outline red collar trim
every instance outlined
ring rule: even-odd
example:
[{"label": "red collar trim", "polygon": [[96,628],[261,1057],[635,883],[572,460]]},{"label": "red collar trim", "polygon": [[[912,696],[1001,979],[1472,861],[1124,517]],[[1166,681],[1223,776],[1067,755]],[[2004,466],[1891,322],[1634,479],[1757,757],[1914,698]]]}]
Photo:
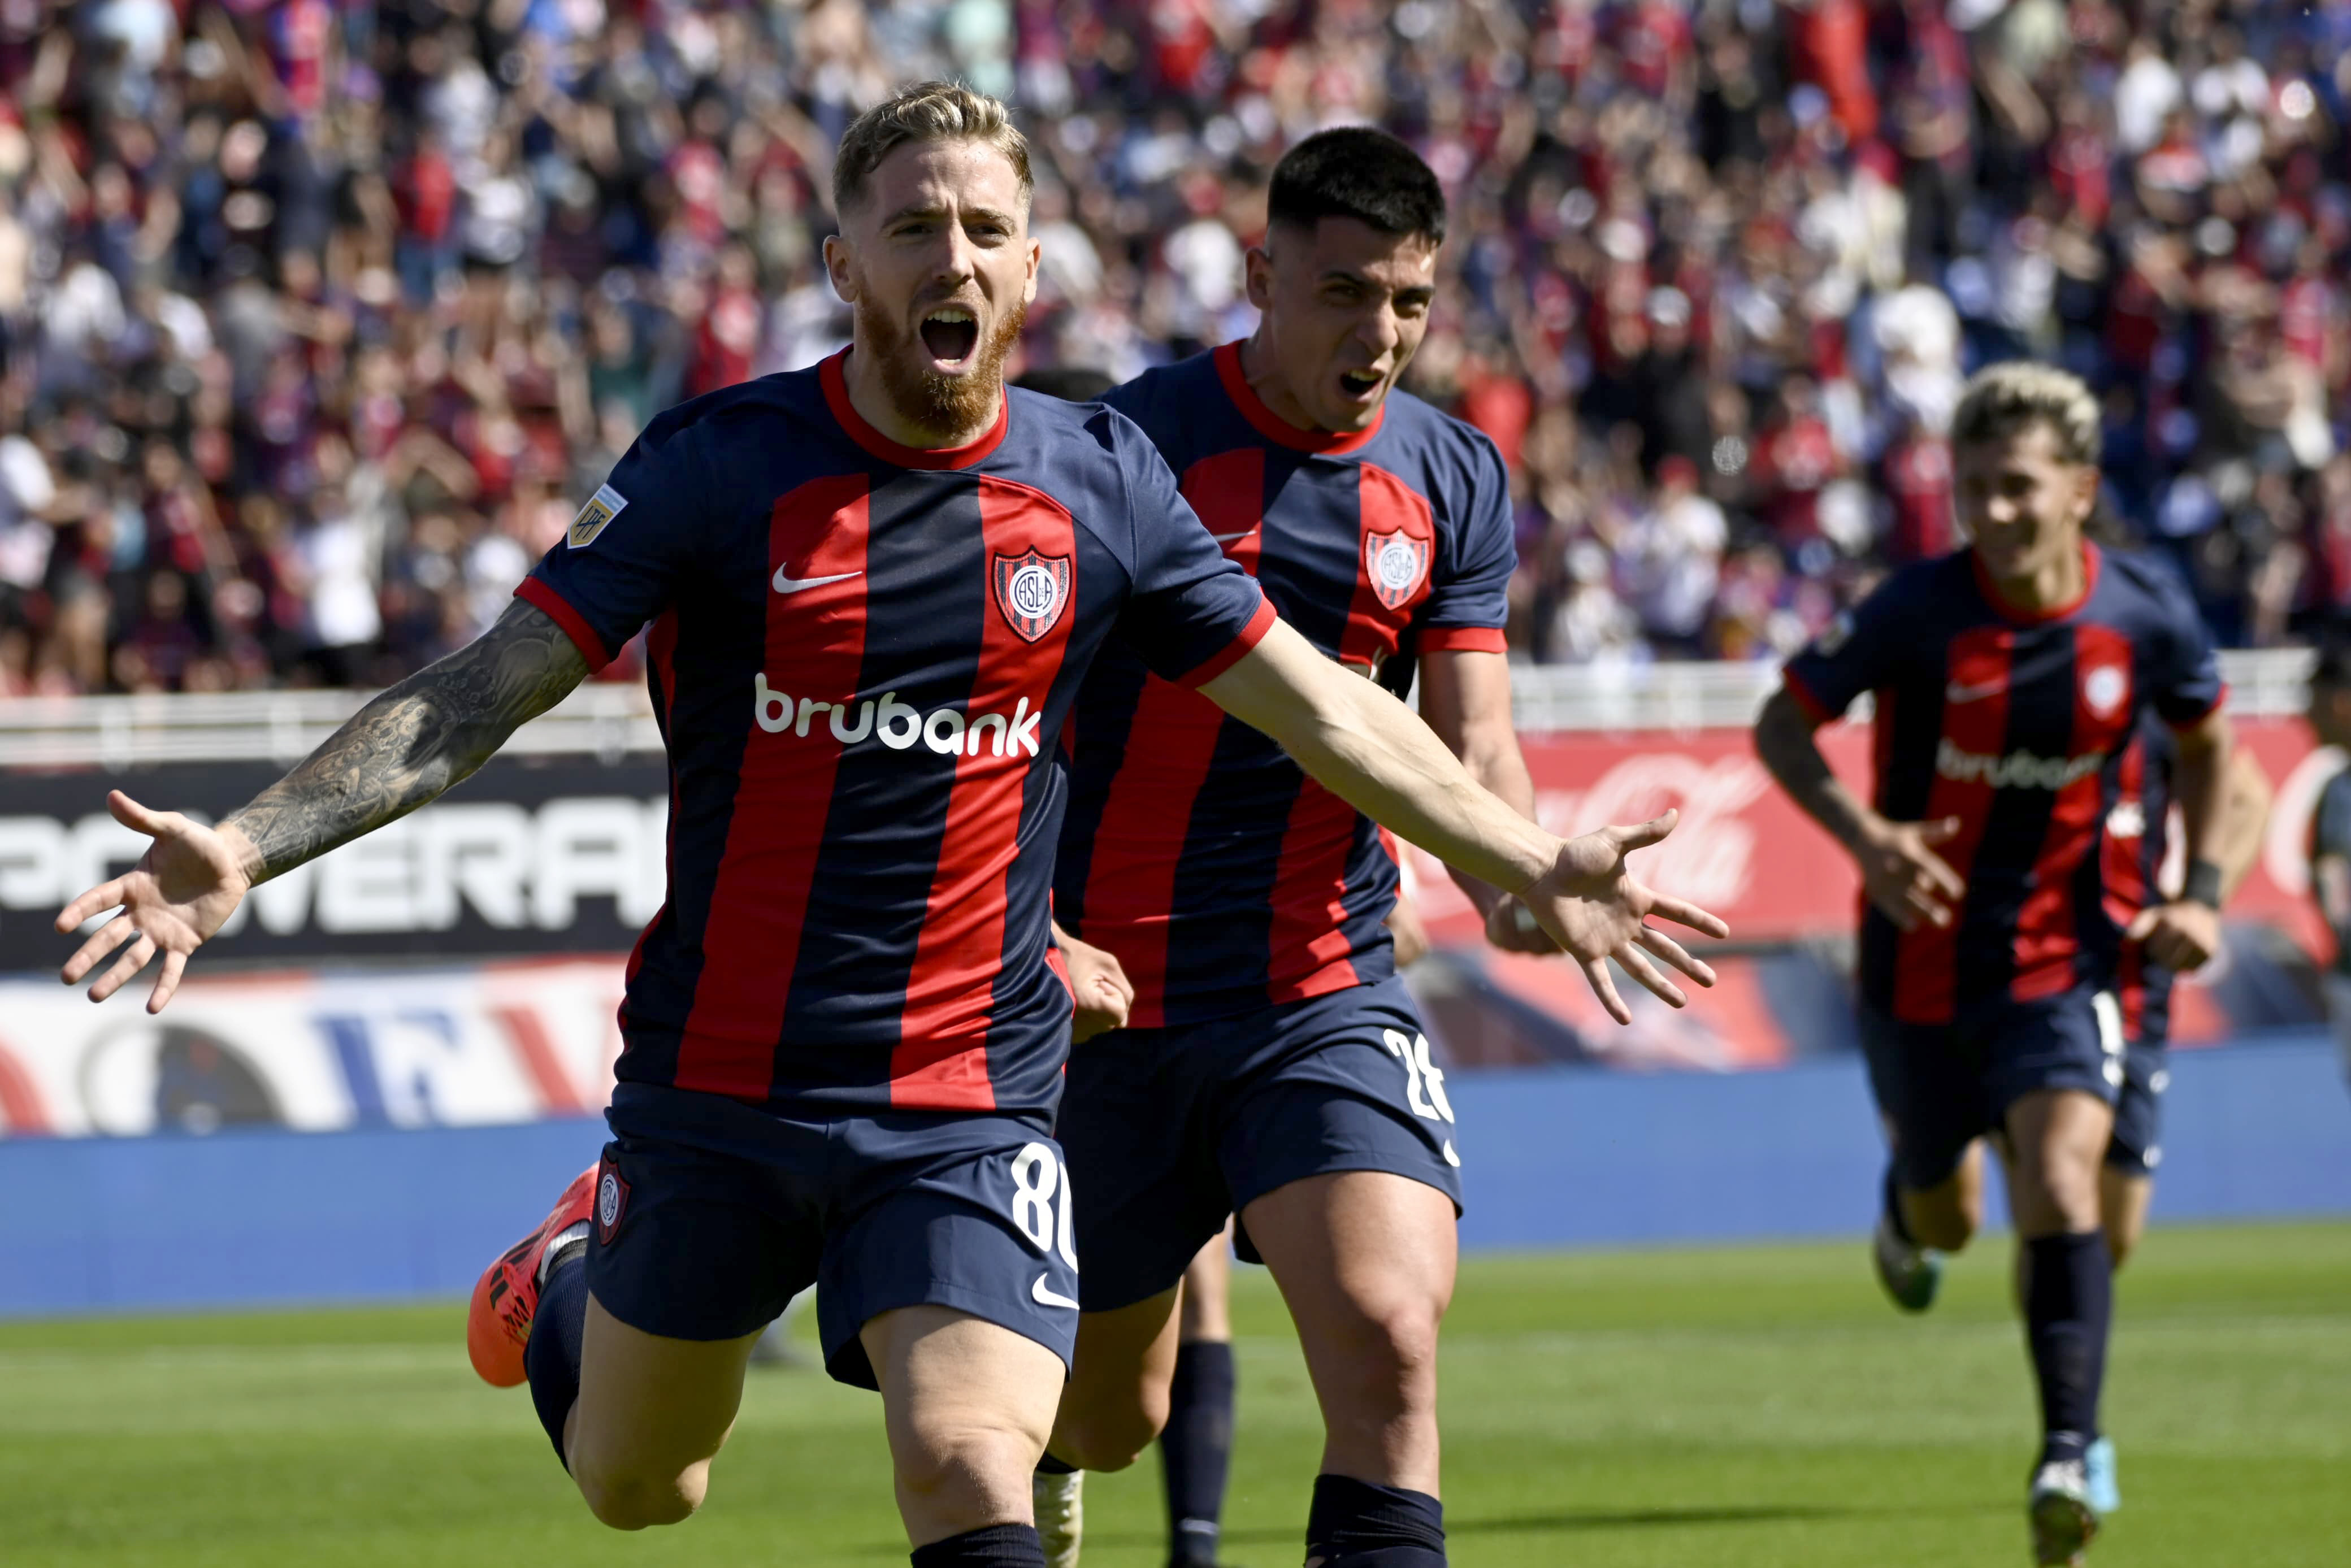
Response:
[{"label": "red collar trim", "polygon": [[1376,436],[1384,422],[1384,399],[1373,424],[1361,432],[1343,433],[1302,429],[1290,423],[1270,408],[1248,382],[1241,365],[1241,342],[1234,341],[1214,350],[1215,366],[1227,393],[1243,416],[1260,434],[1279,444],[1298,451],[1324,454],[1343,454],[1356,451]]},{"label": "red collar trim", "polygon": [[852,349],[846,348],[820,362],[820,379],[828,405],[845,433],[867,452],[900,466],[917,469],[957,469],[970,466],[992,454],[1001,443],[1008,428],[1009,397],[1000,393],[998,417],[989,430],[971,443],[956,448],[925,449],[902,445],[872,425],[853,407],[846,383],[845,364]]},{"label": "red collar trim", "polygon": [[2100,574],[2102,553],[2095,543],[2085,540],[2084,546],[2085,581],[2081,591],[2074,600],[2064,605],[2038,612],[2022,610],[2004,600],[1984,568],[1980,555],[1970,548],[1969,555],[1974,580],[1986,604],[2003,618],[2018,625],[2038,625],[2069,617],[2082,609],[2095,590]]}]

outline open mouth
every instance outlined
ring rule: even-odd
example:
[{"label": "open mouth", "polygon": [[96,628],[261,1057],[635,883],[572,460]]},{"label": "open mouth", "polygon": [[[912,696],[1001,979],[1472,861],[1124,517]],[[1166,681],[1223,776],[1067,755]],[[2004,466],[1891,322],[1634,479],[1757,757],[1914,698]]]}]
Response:
[{"label": "open mouth", "polygon": [[970,358],[978,340],[978,323],[974,313],[966,307],[950,305],[934,308],[924,318],[919,329],[924,345],[935,361],[944,366],[958,365]]},{"label": "open mouth", "polygon": [[1384,382],[1384,376],[1377,371],[1366,370],[1343,371],[1338,380],[1343,395],[1351,401],[1362,401],[1374,394]]}]

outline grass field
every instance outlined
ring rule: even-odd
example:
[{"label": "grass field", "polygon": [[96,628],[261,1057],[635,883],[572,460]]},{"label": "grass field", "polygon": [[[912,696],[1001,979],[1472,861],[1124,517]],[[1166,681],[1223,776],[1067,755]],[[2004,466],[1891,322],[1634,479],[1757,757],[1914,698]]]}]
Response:
[{"label": "grass field", "polygon": [[[2022,1490],[2034,1427],[2019,1334],[2007,1314],[2000,1246],[1965,1259],[1928,1320],[1902,1321],[1878,1298],[1859,1244],[1473,1260],[1465,1269],[1444,1355],[1447,1516],[1461,1568],[1673,1564],[1823,1568],[2025,1563]],[[903,1563],[874,1399],[806,1371],[757,1372],[705,1513],[681,1529],[625,1537],[595,1527],[552,1458],[522,1391],[488,1391],[466,1369],[456,1305],[402,1309],[0,1324],[0,1562],[17,1568],[180,1565],[695,1564],[698,1566]],[[2157,1230],[2125,1281],[2106,1406],[2127,1501],[2094,1553],[2103,1564],[2258,1567],[2351,1563],[2351,1225]],[[1243,1385],[1227,1557],[1255,1568],[1294,1566],[1320,1430],[1285,1316],[1263,1272],[1246,1270],[1237,1290]],[[1161,1528],[1155,1460],[1090,1480],[1088,1568],[1156,1568]]]}]

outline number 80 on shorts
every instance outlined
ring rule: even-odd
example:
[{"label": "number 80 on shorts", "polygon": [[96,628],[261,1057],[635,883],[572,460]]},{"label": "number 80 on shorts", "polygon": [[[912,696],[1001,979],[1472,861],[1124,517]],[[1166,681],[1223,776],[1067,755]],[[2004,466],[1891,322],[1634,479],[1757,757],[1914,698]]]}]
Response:
[{"label": "number 80 on shorts", "polygon": [[1073,1241],[1072,1194],[1066,1172],[1051,1145],[1030,1141],[1011,1160],[1010,1172],[1014,1188],[1009,1213],[1015,1226],[1041,1256],[1057,1249],[1072,1271],[1078,1268]]}]

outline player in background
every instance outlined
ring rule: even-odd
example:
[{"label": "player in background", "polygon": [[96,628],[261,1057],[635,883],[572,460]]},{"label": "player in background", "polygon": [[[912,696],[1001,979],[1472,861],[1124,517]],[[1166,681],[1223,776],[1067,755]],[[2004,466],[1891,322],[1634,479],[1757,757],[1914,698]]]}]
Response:
[{"label": "player in background", "polygon": [[[1925,1249],[1962,1246],[1975,1225],[1960,1168],[1978,1137],[2000,1131],[2016,1157],[2012,1218],[2027,1260],[2023,1312],[2044,1432],[2027,1491],[2035,1560],[2073,1563],[2096,1532],[2085,1457],[2098,1437],[2097,1411],[2113,1297],[2099,1188],[2126,1054],[2120,1006],[2121,929],[2108,917],[2103,835],[2131,742],[2149,708],[2175,731],[2188,868],[2181,897],[2155,904],[2137,923],[2148,956],[2185,970],[2217,951],[2222,869],[2215,862],[2231,743],[2216,659],[2192,603],[2168,571],[2083,537],[2098,496],[2098,405],[2078,380],[2044,365],[2007,362],[1972,378],[1952,419],[1956,512],[1969,548],[1899,571],[1792,661],[1757,723],[1757,751],[1792,797],[1855,856],[1866,894],[1860,945],[1860,1019],[1876,1096],[1893,1134],[1876,1259],[1897,1297],[1916,1290]],[[1866,804],[1829,771],[1813,735],[1866,690],[1876,695],[1875,788]]]},{"label": "player in background", "polygon": [[[2308,847],[2312,894],[2335,939],[2335,954],[2324,979],[2328,1009],[2347,1077],[2351,1075],[2351,768],[2335,773],[2324,786],[2314,811]],[[2322,644],[2311,678],[2307,719],[2322,745],[2351,751],[2351,640],[2337,636]]]},{"label": "player in background", "polygon": [[63,931],[110,910],[62,971],[101,1001],[162,956],[149,1009],[167,1006],[189,959],[255,884],[419,808],[464,778],[650,623],[648,677],[673,768],[669,897],[631,959],[607,1150],[542,1224],[486,1272],[468,1326],[468,1351],[491,1382],[528,1381],[546,1431],[598,1519],[624,1530],[682,1521],[701,1503],[760,1328],[813,1279],[829,1371],[879,1391],[915,1568],[1042,1568],[1029,1497],[1073,1344],[1077,1280],[1061,1155],[1050,1137],[1072,1003],[1050,959],[1049,883],[1062,799],[1059,735],[1089,664],[1114,642],[1264,727],[1321,776],[1407,837],[1520,895],[1622,1013],[1604,960],[1678,999],[1652,958],[1705,980],[1706,967],[1642,922],[1652,912],[1720,935],[1721,922],[1633,882],[1622,856],[1669,831],[1671,820],[1561,842],[1475,785],[1439,741],[1389,696],[1332,670],[1206,539],[1157,455],[1120,415],[1003,390],[1000,367],[1036,284],[1027,148],[1001,104],[949,83],[923,83],[861,115],[837,152],[829,272],[856,314],[852,346],[813,368],[716,392],[657,417],[485,636],[379,696],[282,780],[214,828],[110,794],[112,813],[154,840],[139,866],[81,894],[58,917]]},{"label": "player in background", "polygon": [[[1398,867],[1374,822],[1304,775],[1283,749],[1117,652],[1090,674],[1074,720],[1071,807],[1056,871],[1056,915],[1072,933],[1117,955],[1135,993],[1129,1027],[1073,1051],[1061,1133],[1080,1189],[1078,1252],[1086,1260],[1078,1356],[1039,1484],[1040,1520],[1069,1521],[1081,1469],[1123,1469],[1160,1432],[1186,1367],[1178,1283],[1237,1211],[1239,1255],[1269,1264],[1297,1323],[1327,1435],[1306,1523],[1310,1563],[1438,1568],[1444,1562],[1434,1348],[1455,1275],[1461,1151],[1444,1082],[1390,948]],[[1326,662],[1401,694],[1418,670],[1421,712],[1474,779],[1530,817],[1533,790],[1513,733],[1503,627],[1515,559],[1507,475],[1490,441],[1395,387],[1426,329],[1447,213],[1438,181],[1408,146],[1377,131],[1351,127],[1307,138],[1272,172],[1266,239],[1247,255],[1247,289],[1261,318],[1250,339],[1145,374],[1105,398],[1152,439],[1225,555],[1249,570]],[[1463,883],[1504,944],[1549,951],[1499,890],[1473,877]],[[1213,1562],[1213,1527],[1188,1531],[1180,1563]],[[1229,1352],[1192,1348],[1193,1376]]]}]

